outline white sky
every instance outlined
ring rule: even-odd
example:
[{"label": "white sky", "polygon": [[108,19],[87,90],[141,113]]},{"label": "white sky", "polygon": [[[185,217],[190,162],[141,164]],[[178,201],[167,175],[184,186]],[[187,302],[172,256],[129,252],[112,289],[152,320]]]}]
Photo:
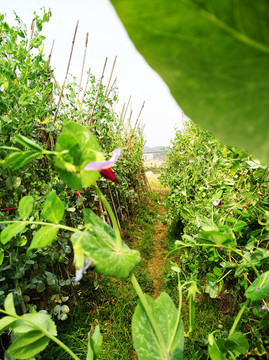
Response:
[{"label": "white sky", "polygon": [[80,20],[70,69],[70,73],[76,76],[78,81],[80,76],[86,33],[89,32],[89,37],[83,86],[86,80],[86,72],[90,67],[92,73],[98,78],[100,78],[106,56],[108,59],[105,76],[103,84],[107,83],[114,59],[117,54],[117,60],[113,75],[117,77],[117,86],[119,90],[119,103],[116,110],[120,114],[124,102],[127,103],[130,95],[133,112],[131,123],[135,123],[141,108],[143,101],[145,101],[145,106],[142,112],[140,119],[145,125],[144,135],[148,146],[166,146],[174,138],[175,128],[181,129],[183,116],[181,110],[171,95],[167,87],[162,80],[148,65],[132,44],[114,9],[108,0],[11,0],[5,1],[1,0],[0,13],[6,13],[5,20],[10,24],[14,24],[13,9],[29,28],[35,11],[41,15],[40,7],[51,8],[52,14],[50,22],[44,25],[42,33],[46,36],[45,45],[45,52],[49,54],[53,40],[55,41],[51,62],[58,82],[63,82],[68,62],[76,21]]}]

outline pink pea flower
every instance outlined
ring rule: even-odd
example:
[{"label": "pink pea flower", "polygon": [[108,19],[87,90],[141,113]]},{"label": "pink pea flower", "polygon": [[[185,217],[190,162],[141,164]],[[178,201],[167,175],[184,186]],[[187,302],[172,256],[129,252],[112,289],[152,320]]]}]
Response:
[{"label": "pink pea flower", "polygon": [[111,167],[115,164],[119,157],[122,151],[118,148],[113,151],[113,153],[112,157],[108,160],[99,161],[95,161],[91,162],[85,166],[84,170],[99,170],[102,176],[114,182],[116,182],[116,178],[114,173]]},{"label": "pink pea flower", "polygon": [[219,201],[215,201],[212,203],[214,207],[215,206],[222,206],[223,205],[220,199]]}]

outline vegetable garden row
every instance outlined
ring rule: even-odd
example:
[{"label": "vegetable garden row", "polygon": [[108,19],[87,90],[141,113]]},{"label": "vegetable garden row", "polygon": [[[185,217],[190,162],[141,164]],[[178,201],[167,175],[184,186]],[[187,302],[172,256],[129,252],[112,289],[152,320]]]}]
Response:
[{"label": "vegetable garden row", "polygon": [[[50,19],[50,12],[44,11],[42,16],[35,14],[36,29],[29,40],[25,26],[17,16],[18,26],[10,27],[1,15],[0,32],[0,66],[1,166],[0,171],[1,191],[1,248],[0,253],[1,275],[0,292],[1,308],[0,331],[4,333],[2,344],[3,357],[7,359],[35,359],[53,341],[74,359],[79,359],[77,354],[57,337],[56,324],[58,320],[66,321],[74,303],[71,294],[88,272],[99,274],[102,278],[129,279],[138,300],[130,325],[134,347],[139,359],[183,359],[184,342],[187,351],[190,343],[194,344],[191,355],[193,359],[227,359],[259,357],[268,358],[268,298],[269,294],[268,241],[269,228],[268,169],[244,151],[223,145],[209,134],[191,123],[186,124],[183,132],[177,132],[167,156],[161,182],[170,189],[166,199],[166,219],[172,241],[167,255],[172,265],[167,271],[165,290],[155,301],[140,287],[141,277],[135,273],[142,256],[135,248],[135,242],[126,243],[122,240],[139,209],[147,203],[148,189],[142,158],[144,141],[141,129],[137,124],[133,127],[124,118],[124,110],[120,116],[113,109],[117,100],[116,87],[105,86],[90,73],[84,90],[74,79],[62,88],[58,86],[49,62],[43,52],[42,26]],[[225,324],[212,324],[211,329],[202,340],[197,338],[198,326],[195,321],[195,311],[205,301],[217,302],[223,300],[231,305]],[[84,359],[102,358],[102,329],[98,326],[89,334]],[[184,309],[188,309],[189,317],[183,324]]]}]

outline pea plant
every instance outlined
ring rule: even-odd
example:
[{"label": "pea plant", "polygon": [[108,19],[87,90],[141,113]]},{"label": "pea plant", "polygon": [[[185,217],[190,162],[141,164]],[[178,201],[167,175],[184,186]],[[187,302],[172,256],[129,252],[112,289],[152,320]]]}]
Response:
[{"label": "pea plant", "polygon": [[[120,150],[116,149],[110,161],[105,159],[95,138],[89,130],[78,124],[72,122],[65,125],[57,141],[55,151],[44,150],[35,142],[21,135],[16,135],[16,141],[28,149],[24,151],[14,147],[10,148],[11,153],[4,159],[3,167],[14,166],[30,161],[35,157],[46,156],[48,160],[52,161],[61,179],[72,189],[79,190],[91,186],[106,208],[113,224],[113,228],[106,224],[90,209],[84,208],[83,213],[84,225],[81,229],[74,228],[61,224],[64,214],[64,205],[54,190],[48,195],[42,210],[42,221],[34,221],[29,219],[33,209],[33,198],[29,196],[23,197],[19,204],[19,213],[21,221],[15,220],[1,221],[7,225],[1,233],[1,243],[4,245],[11,241],[17,234],[29,232],[31,225],[36,225],[39,229],[35,232],[28,250],[28,255],[34,249],[48,246],[56,238],[59,231],[63,230],[71,232],[71,242],[73,246],[76,277],[78,282],[87,268],[106,276],[111,276],[117,278],[129,278],[138,296],[140,301],[133,315],[132,326],[134,345],[138,354],[141,359],[146,359],[153,356],[157,359],[182,358],[184,333],[180,312],[175,306],[168,294],[163,293],[155,301],[143,292],[133,272],[134,268],[140,261],[140,255],[138,251],[130,249],[121,238],[119,228],[114,214],[108,202],[94,182],[102,175],[114,180],[112,168],[120,154]],[[1,313],[5,315],[0,321],[1,332],[9,327],[17,337],[11,345],[8,352],[12,357],[19,359],[27,359],[31,358],[44,349],[50,340],[54,341],[65,349],[75,360],[79,358],[56,338],[56,330],[55,325],[49,315],[37,313],[24,314],[20,317],[15,310],[12,294],[8,294]],[[87,360],[97,358],[100,353],[102,340],[99,327],[89,339]],[[183,297],[179,288],[179,298]]]},{"label": "pea plant", "polygon": [[[263,319],[268,311],[268,291],[266,283],[268,278],[268,180],[267,168],[260,161],[253,159],[247,152],[231,147],[227,147],[222,144],[206,131],[201,129],[193,123],[187,122],[183,133],[178,131],[167,155],[166,168],[162,176],[162,183],[170,187],[171,191],[166,197],[167,219],[175,230],[175,247],[170,251],[180,253],[181,269],[192,285],[193,281],[197,287],[213,299],[224,291],[231,291],[231,297],[237,300],[232,291],[246,301],[240,304],[240,309],[228,338],[219,329],[208,337],[209,346],[208,350],[212,359],[217,358],[218,352],[224,354],[221,358],[230,358],[241,355],[234,352],[232,356],[224,343],[234,333],[240,317],[256,332],[259,340],[263,339],[265,347],[267,342],[267,326]],[[243,340],[243,333],[237,333],[238,339],[242,340],[244,351],[240,354],[246,354],[249,346],[247,340]],[[257,321],[249,320],[249,310]]]}]

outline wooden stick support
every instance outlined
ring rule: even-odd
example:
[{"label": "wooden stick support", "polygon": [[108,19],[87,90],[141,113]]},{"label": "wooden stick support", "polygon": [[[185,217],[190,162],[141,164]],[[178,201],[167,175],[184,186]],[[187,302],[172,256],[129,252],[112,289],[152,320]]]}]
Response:
[{"label": "wooden stick support", "polygon": [[126,114],[130,103],[131,97],[130,95],[128,101],[126,108],[123,118],[123,122],[125,120]]},{"label": "wooden stick support", "polygon": [[88,39],[89,33],[87,32],[86,34],[85,45],[83,58],[81,71],[79,83],[78,88],[76,100],[76,109],[78,106],[79,96],[80,94],[81,86],[83,75],[84,70],[85,62],[87,51]]},{"label": "wooden stick support", "polygon": [[116,56],[113,63],[112,68],[109,79],[106,89],[105,93],[105,97],[106,99],[107,95],[109,88],[110,83],[113,73],[115,65],[117,58],[117,56]]},{"label": "wooden stick support", "polygon": [[65,77],[61,90],[58,101],[54,117],[54,121],[56,121],[56,120],[58,113],[62,97],[63,91],[65,86],[69,71],[71,61],[74,47],[75,41],[76,36],[78,27],[79,21],[77,21],[76,25],[72,42],[71,50],[70,52],[69,59],[68,63]]},{"label": "wooden stick support", "polygon": [[108,59],[106,56],[105,62],[103,68],[102,74],[100,79],[98,89],[97,91],[95,100],[92,110],[89,121],[89,125],[91,125],[95,109],[97,102],[100,89],[101,84],[102,82],[102,78],[103,80],[106,64]]},{"label": "wooden stick support", "polygon": [[31,42],[33,36],[35,23],[35,18],[32,20],[31,27],[28,40],[27,47],[27,52],[30,50]]}]

